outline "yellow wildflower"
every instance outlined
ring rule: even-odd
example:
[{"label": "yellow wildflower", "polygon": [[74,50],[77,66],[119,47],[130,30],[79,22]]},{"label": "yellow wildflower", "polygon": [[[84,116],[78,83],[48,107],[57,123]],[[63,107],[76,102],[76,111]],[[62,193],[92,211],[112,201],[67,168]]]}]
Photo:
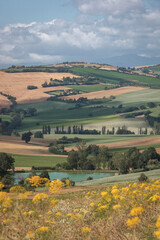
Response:
[{"label": "yellow wildflower", "polygon": [[41,203],[48,199],[49,198],[47,194],[43,193],[38,193],[40,194],[35,195],[33,199],[32,200],[33,203]]},{"label": "yellow wildflower", "polygon": [[90,204],[91,207],[95,206],[95,203],[93,202],[91,203]]},{"label": "yellow wildflower", "polygon": [[71,213],[66,214],[67,217],[72,217],[74,215]]},{"label": "yellow wildflower", "polygon": [[154,234],[159,240],[160,238],[160,229],[157,230],[159,231],[155,231]]},{"label": "yellow wildflower", "polygon": [[35,231],[39,233],[44,233],[49,231],[50,229],[51,228],[47,227],[44,226],[39,228]]},{"label": "yellow wildflower", "polygon": [[107,205],[104,205],[100,206],[97,210],[101,211],[109,209],[108,208],[108,206]]},{"label": "yellow wildflower", "polygon": [[121,206],[120,204],[117,204],[113,206],[113,209],[116,210],[122,207]]},{"label": "yellow wildflower", "polygon": [[106,192],[101,192],[101,196],[104,197],[109,193]]},{"label": "yellow wildflower", "polygon": [[115,194],[116,196],[119,192],[119,190],[118,189],[114,189],[110,192],[114,195]]},{"label": "yellow wildflower", "polygon": [[3,223],[8,223],[12,221],[9,219],[5,219],[4,218]]},{"label": "yellow wildflower", "polygon": [[20,186],[14,186],[10,188],[10,193],[25,193],[26,191],[26,189],[24,187]]},{"label": "yellow wildflower", "polygon": [[35,233],[31,231],[28,231],[25,237],[25,239],[34,239],[35,237]]},{"label": "yellow wildflower", "polygon": [[156,223],[156,227],[159,228],[160,228],[160,216],[159,216]]},{"label": "yellow wildflower", "polygon": [[56,215],[57,216],[61,216],[63,214],[61,212],[57,212]]},{"label": "yellow wildflower", "polygon": [[82,233],[87,234],[85,233],[90,233],[91,232],[91,228],[87,227],[82,227],[81,230]]},{"label": "yellow wildflower", "polygon": [[0,192],[0,205],[2,205],[4,207],[10,207],[12,202],[8,196],[9,195],[5,192]]},{"label": "yellow wildflower", "polygon": [[50,202],[51,206],[53,207],[58,204],[58,200],[56,199],[52,199]]},{"label": "yellow wildflower", "polygon": [[152,196],[152,198],[151,196],[149,200],[151,200],[153,202],[160,201],[160,196],[156,194]]},{"label": "yellow wildflower", "polygon": [[144,211],[145,210],[141,207],[135,207],[131,209],[130,214],[132,216],[136,216],[142,214]]},{"label": "yellow wildflower", "polygon": [[126,223],[127,225],[128,226],[132,228],[136,227],[136,224],[137,226],[140,222],[140,219],[137,217],[135,217],[131,219],[128,219]]}]

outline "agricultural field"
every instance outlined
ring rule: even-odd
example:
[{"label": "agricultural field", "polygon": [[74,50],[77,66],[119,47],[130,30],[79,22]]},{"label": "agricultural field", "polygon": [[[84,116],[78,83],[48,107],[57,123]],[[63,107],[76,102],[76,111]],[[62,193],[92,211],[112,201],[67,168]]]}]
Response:
[{"label": "agricultural field", "polygon": [[105,98],[109,98],[111,96],[115,96],[127,93],[135,92],[138,93],[136,92],[146,89],[142,87],[136,87],[130,86],[128,87],[123,87],[107,90],[99,91],[101,90],[94,92],[86,93],[82,94],[74,95],[63,97],[63,99],[77,99],[81,97],[87,97],[87,99],[102,98],[107,97]]},{"label": "agricultural field", "polygon": [[157,107],[153,109],[151,114],[150,115],[154,117],[160,117],[160,106]]},{"label": "agricultural field", "polygon": [[[85,140],[87,144],[95,144],[108,146],[112,151],[122,151],[130,148],[136,146],[140,149],[144,149],[148,146],[154,146],[159,150],[159,144],[160,140],[158,136],[150,135],[153,129],[146,123],[144,115],[146,111],[152,111],[151,116],[159,116],[159,105],[154,108],[148,108],[147,102],[160,103],[160,89],[153,89],[149,88],[150,82],[155,86],[159,86],[159,79],[154,78],[147,76],[141,76],[133,74],[127,74],[119,72],[92,68],[92,66],[78,67],[74,65],[70,69],[72,73],[27,72],[11,73],[0,72],[0,80],[5,78],[5,83],[0,81],[2,91],[12,96],[16,96],[17,105],[13,108],[18,112],[20,108],[26,111],[33,108],[37,110],[36,114],[33,116],[22,117],[22,124],[15,129],[21,134],[25,131],[30,130],[34,132],[41,131],[44,125],[50,125],[52,134],[44,135],[44,143],[40,139],[36,140],[32,137],[32,141],[26,144],[20,140],[10,141],[4,139],[0,141],[0,152],[5,152],[14,154],[17,167],[31,167],[32,161],[36,167],[39,163],[42,167],[46,164],[52,166],[56,163],[51,159],[61,163],[67,157],[55,155],[48,152],[49,143],[64,136],[64,135],[54,134],[55,128],[64,126],[64,130],[68,130],[68,126],[83,125],[83,129],[93,130],[94,129],[101,131],[104,126],[111,131],[113,127],[116,130],[124,126],[129,130],[136,133],[133,135],[80,135],[66,134],[67,138],[74,137],[78,137]],[[42,88],[41,84],[53,77],[63,81],[63,77],[78,77],[82,74],[84,77],[97,78],[100,84],[90,85],[69,85],[56,87]],[[72,95],[63,98],[68,99],[77,99],[80,97],[86,97],[90,99],[98,98],[97,102],[93,100],[87,103],[81,103],[70,101],[65,101],[62,99],[48,99],[51,101],[46,101],[50,94],[54,94],[58,95],[68,89],[74,89],[84,92],[84,94]],[[125,112],[115,113],[120,108],[142,106],[146,106],[140,117],[125,118],[128,113],[131,114],[141,112],[141,109]],[[0,117],[3,121],[11,121],[14,114],[10,114],[6,115],[2,113]],[[147,135],[139,135],[140,128],[143,130],[147,129]],[[69,150],[75,147],[75,144],[69,144],[65,146]],[[32,90],[27,89],[28,85],[32,85],[39,88]],[[2,99],[9,100],[5,97],[0,95],[0,103],[3,103]],[[111,89],[117,85],[122,87]],[[109,98],[114,95],[116,98]],[[132,85],[137,83],[137,87]],[[105,91],[106,87],[110,90]]]},{"label": "agricultural field", "polygon": [[[63,80],[63,77],[76,77],[76,76],[70,73],[45,73],[41,72],[37,73],[38,72],[16,73],[10,73],[0,72],[0,88],[2,93],[8,94],[16,98],[17,103],[39,102],[45,101],[48,97],[48,94],[45,93],[47,90],[41,86],[45,81],[49,82],[50,78],[55,78],[59,80]],[[65,87],[61,86],[62,87],[51,87],[50,86],[49,91],[58,90],[64,90],[69,88]],[[29,90],[27,88],[30,84],[32,87],[32,85],[37,87],[37,89]]]},{"label": "agricultural field", "polygon": [[64,162],[66,162],[66,157],[52,156],[42,156],[28,155],[12,154],[12,156],[15,160],[15,165],[16,169],[22,167],[20,168],[33,167],[31,166],[38,167],[55,167],[58,163],[60,164]]},{"label": "agricultural field", "polygon": [[85,92],[91,92],[100,91],[112,88],[116,85],[110,84],[96,84],[94,85],[77,85],[69,86],[69,87],[74,89],[77,90]]},{"label": "agricultural field", "polygon": [[130,74],[123,73],[115,71],[109,71],[101,70],[86,68],[80,68],[76,67],[72,69],[72,73],[87,76],[95,76],[107,82],[108,83],[113,83],[117,84],[124,83],[128,83],[128,84],[132,82],[136,84],[141,84],[145,86],[146,85],[156,87],[160,86],[160,79],[159,79],[155,77],[151,77],[142,75]]},{"label": "agricultural field", "polygon": [[116,96],[116,99],[115,99],[111,102],[107,104],[111,106],[116,106],[121,104],[125,106],[139,106],[147,103],[150,102],[160,103],[160,89],[146,89],[139,91],[130,93],[126,93],[122,95]]},{"label": "agricultural field", "polygon": [[11,102],[7,99],[8,98],[0,94],[0,108],[7,107],[9,107],[11,104]]}]

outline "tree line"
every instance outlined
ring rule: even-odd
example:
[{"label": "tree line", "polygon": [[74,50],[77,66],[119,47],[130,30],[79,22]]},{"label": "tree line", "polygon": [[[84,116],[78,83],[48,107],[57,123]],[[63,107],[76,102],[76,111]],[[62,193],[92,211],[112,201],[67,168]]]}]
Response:
[{"label": "tree line", "polygon": [[118,170],[120,173],[125,174],[129,172],[130,171],[134,171],[138,169],[144,170],[158,168],[160,167],[160,156],[156,151],[154,147],[150,147],[146,149],[142,152],[140,152],[140,150],[135,147],[131,148],[125,152],[121,153],[122,152],[118,152],[112,153],[106,146],[102,146],[92,145],[86,146],[84,142],[82,141],[83,142],[77,144],[77,150],[73,150],[69,152],[67,160],[67,163],[63,163],[63,167],[67,169],[92,170],[99,169]]}]

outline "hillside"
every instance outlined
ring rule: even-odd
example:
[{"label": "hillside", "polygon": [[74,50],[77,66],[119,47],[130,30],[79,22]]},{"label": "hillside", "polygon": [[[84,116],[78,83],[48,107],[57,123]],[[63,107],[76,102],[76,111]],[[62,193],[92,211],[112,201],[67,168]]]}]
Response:
[{"label": "hillside", "polygon": [[[75,63],[68,63],[44,66],[18,67],[14,66],[10,68],[0,71],[0,86],[1,88],[0,101],[1,134],[5,134],[18,136],[29,130],[33,133],[31,142],[27,145],[19,139],[12,142],[8,141],[10,137],[6,140],[2,138],[0,151],[16,154],[15,157],[19,161],[17,166],[32,166],[30,161],[31,155],[37,165],[36,155],[43,156],[48,161],[47,164],[52,165],[49,161],[50,156],[56,157],[48,151],[49,144],[57,141],[64,136],[68,138],[78,138],[85,141],[87,145],[94,144],[99,145],[104,145],[115,151],[121,151],[136,146],[142,149],[151,146],[155,146],[159,152],[158,137],[154,136],[157,130],[153,122],[158,121],[160,98],[160,80],[158,75],[143,72],[146,67],[132,68],[119,68],[103,64],[89,64],[81,62]],[[36,131],[42,131],[49,126],[50,130],[50,134],[44,133],[44,141],[49,140],[48,145],[37,145],[34,141],[38,143],[39,139],[35,140],[34,135]],[[75,142],[69,144],[65,142],[64,147],[69,150],[76,147]],[[129,133],[117,135],[117,131],[121,130]],[[28,156],[27,164],[22,161],[23,156]],[[63,160],[63,155],[56,153],[56,156],[60,155]],[[83,131],[79,133],[81,127]]]}]

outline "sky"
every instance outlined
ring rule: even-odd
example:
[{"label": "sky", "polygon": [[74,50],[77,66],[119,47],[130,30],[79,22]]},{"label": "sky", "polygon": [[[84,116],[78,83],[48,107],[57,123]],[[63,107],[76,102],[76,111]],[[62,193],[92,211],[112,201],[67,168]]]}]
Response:
[{"label": "sky", "polygon": [[69,0],[0,0],[0,67],[4,66],[17,65],[50,64],[54,64],[69,61],[81,61],[99,63],[108,63],[107,59],[117,56],[130,55],[135,54],[139,56],[149,58],[160,57],[160,0]]}]

